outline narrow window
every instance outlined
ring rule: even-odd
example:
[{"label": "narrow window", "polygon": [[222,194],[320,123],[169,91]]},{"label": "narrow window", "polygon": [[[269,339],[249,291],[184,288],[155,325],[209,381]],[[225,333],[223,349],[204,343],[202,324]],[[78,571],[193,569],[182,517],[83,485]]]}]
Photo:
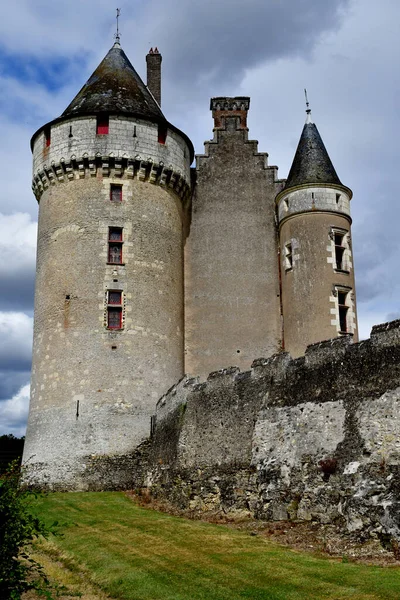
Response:
[{"label": "narrow window", "polygon": [[293,268],[293,260],[292,245],[293,244],[289,243],[285,245],[285,270],[289,270]]},{"label": "narrow window", "polygon": [[111,227],[109,228],[108,249],[108,262],[112,264],[122,264],[122,243],[123,245],[122,232],[123,232],[122,228]]},{"label": "narrow window", "polygon": [[99,115],[101,116],[97,116],[96,133],[96,134],[100,135],[104,135],[109,133],[109,116],[107,115]]},{"label": "narrow window", "polygon": [[110,329],[122,329],[122,291],[108,291],[107,318],[107,327]]},{"label": "narrow window", "polygon": [[121,329],[122,321],[122,309],[118,307],[113,307],[109,306],[108,309],[108,328],[111,329]]},{"label": "narrow window", "polygon": [[111,184],[110,187],[110,200],[113,202],[121,202],[122,200],[122,185],[115,184]]},{"label": "narrow window", "polygon": [[340,270],[344,270],[343,261],[344,257],[345,247],[343,244],[344,238],[344,233],[334,232],[335,255],[335,259],[336,269]]},{"label": "narrow window", "polygon": [[46,147],[49,147],[51,143],[51,129],[50,127],[46,127],[44,130],[45,144]]},{"label": "narrow window", "polygon": [[158,141],[159,143],[164,145],[166,143],[167,133],[167,128],[165,124],[159,124],[158,127]]},{"label": "narrow window", "polygon": [[289,209],[289,197],[285,199],[284,200],[284,207],[285,211],[288,211]]},{"label": "narrow window", "polygon": [[347,323],[347,317],[348,307],[346,303],[348,292],[340,291],[338,289],[338,302],[339,316],[340,332],[345,334],[348,330]]},{"label": "narrow window", "polygon": [[336,194],[336,204],[340,204],[339,203],[341,197],[341,194]]}]

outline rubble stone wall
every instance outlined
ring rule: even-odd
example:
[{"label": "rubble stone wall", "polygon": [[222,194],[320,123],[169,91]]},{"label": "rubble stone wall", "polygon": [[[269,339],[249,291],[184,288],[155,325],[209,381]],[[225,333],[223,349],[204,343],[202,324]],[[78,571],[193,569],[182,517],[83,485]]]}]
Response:
[{"label": "rubble stone wall", "polygon": [[254,361],[251,371],[245,373],[233,368],[212,373],[205,383],[183,379],[158,402],[154,433],[142,461],[141,475],[132,483],[148,487],[154,496],[167,499],[186,509],[249,515],[272,520],[314,520],[323,523],[342,522],[348,532],[364,537],[389,535],[396,538],[400,536],[400,320],[374,327],[370,339],[353,345],[347,336],[309,346],[304,357],[294,360],[286,353]]}]

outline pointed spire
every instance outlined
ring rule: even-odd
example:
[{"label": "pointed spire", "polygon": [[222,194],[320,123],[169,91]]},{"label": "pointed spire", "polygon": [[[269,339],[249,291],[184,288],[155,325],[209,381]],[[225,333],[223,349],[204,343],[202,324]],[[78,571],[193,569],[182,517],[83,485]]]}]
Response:
[{"label": "pointed spire", "polygon": [[329,156],[321,137],[315,124],[313,123],[306,90],[304,90],[306,99],[306,120],[295,155],[285,186],[285,190],[292,187],[305,184],[317,184],[321,183],[328,184],[342,185]]},{"label": "pointed spire", "polygon": [[119,41],[119,34],[117,29],[116,41],[103,60],[82,88],[63,113],[62,117],[71,117],[79,115],[95,115],[100,113],[119,114],[125,114],[159,122],[165,120],[163,113],[152,96],[120,46]]}]

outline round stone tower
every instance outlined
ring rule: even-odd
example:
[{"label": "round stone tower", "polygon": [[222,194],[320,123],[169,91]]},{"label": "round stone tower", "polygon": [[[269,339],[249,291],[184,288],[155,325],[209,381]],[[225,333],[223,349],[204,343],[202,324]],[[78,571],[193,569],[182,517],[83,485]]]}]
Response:
[{"label": "round stone tower", "polygon": [[279,228],[284,348],[294,357],[302,355],[309,344],[343,335],[352,335],[357,342],[357,327],[354,270],[351,246],[351,223],[350,210],[351,190],[342,184],[337,175],[316,126],[311,119],[310,109],[307,109],[307,117],[290,172],[284,188],[276,197]]},{"label": "round stone tower", "polygon": [[87,461],[101,455],[125,454],[134,449],[150,433],[150,421],[157,399],[183,375],[183,237],[186,209],[190,196],[190,167],[193,157],[193,147],[188,137],[166,120],[151,90],[142,81],[117,41],[102,62],[61,116],[38,130],[32,138],[33,162],[33,191],[39,203],[39,217],[33,361],[30,411],[23,461],[29,465],[28,477],[33,483],[55,489],[85,489]]}]

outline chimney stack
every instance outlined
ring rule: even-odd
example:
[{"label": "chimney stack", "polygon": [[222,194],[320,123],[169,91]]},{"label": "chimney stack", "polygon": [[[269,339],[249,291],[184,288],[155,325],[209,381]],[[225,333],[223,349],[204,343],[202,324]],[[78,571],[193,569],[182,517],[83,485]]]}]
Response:
[{"label": "chimney stack", "polygon": [[227,122],[232,123],[234,129],[242,129],[247,130],[247,118],[250,102],[250,97],[217,97],[211,98],[210,105],[210,110],[212,110],[212,115],[214,119],[214,130],[219,129],[226,129],[227,125]]},{"label": "chimney stack", "polygon": [[157,46],[155,49],[151,48],[149,52],[146,57],[147,69],[147,86],[150,91],[161,108],[161,67],[162,57],[158,50]]}]

